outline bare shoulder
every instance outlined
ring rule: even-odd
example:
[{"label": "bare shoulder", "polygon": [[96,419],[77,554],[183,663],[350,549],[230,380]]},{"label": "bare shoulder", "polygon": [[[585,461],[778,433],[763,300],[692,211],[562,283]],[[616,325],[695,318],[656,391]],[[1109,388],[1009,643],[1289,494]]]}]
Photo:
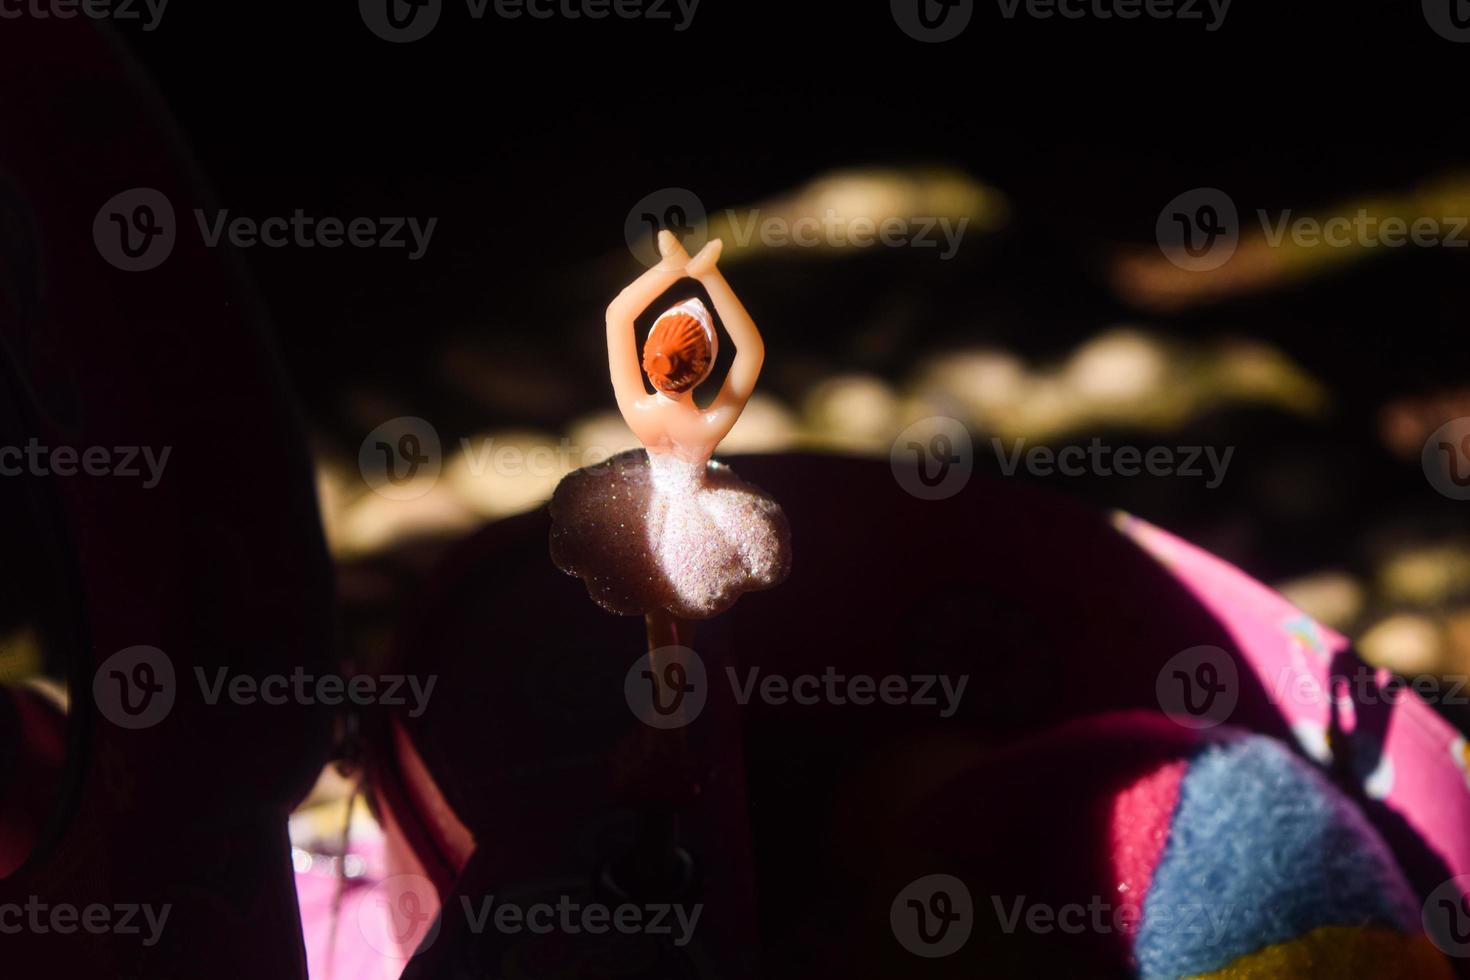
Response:
[{"label": "bare shoulder", "polygon": [[701,413],[704,423],[714,429],[727,431],[737,421],[744,405],[724,404],[715,403]]}]

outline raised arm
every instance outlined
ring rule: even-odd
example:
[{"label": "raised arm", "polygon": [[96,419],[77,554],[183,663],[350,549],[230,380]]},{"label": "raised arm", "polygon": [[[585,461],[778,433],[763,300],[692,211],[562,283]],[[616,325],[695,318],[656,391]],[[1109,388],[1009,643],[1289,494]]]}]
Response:
[{"label": "raised arm", "polygon": [[688,265],[688,273],[705,287],[735,348],[735,356],[718,395],[709,410],[733,409],[732,414],[737,417],[752,394],[763,365],[765,349],[762,338],[754,322],[717,267],[716,263],[722,250],[722,243],[715,238]]},{"label": "raised arm", "polygon": [[658,242],[662,260],[621,291],[608,307],[606,313],[607,343],[610,376],[619,410],[630,426],[634,427],[633,409],[637,402],[648,395],[643,383],[635,333],[635,321],[654,300],[684,275],[689,256],[672,232],[665,230],[658,233]]}]

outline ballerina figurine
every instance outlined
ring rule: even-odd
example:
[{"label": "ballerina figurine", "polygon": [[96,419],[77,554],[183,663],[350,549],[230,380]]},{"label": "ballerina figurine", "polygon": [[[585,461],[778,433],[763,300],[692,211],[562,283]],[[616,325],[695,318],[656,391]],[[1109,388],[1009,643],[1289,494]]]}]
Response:
[{"label": "ballerina figurine", "polygon": [[[619,411],[645,449],[628,451],[568,475],[557,487],[551,502],[553,561],[564,571],[583,579],[594,601],[619,614],[703,619],[729,608],[743,592],[773,587],[785,578],[790,566],[790,533],[777,502],[710,457],[735,424],[754,389],[764,358],[764,345],[755,324],[717,267],[722,244],[712,239],[692,260],[673,234],[663,230],[658,239],[662,260],[623,290],[608,307],[606,317],[609,370]],[[719,345],[711,315],[697,297],[677,304],[658,316],[644,344],[641,366],[655,390],[649,394],[641,377],[634,321],[669,287],[686,276],[704,285],[735,347],[735,357],[719,392],[707,408],[697,406],[693,391],[709,376]]]}]

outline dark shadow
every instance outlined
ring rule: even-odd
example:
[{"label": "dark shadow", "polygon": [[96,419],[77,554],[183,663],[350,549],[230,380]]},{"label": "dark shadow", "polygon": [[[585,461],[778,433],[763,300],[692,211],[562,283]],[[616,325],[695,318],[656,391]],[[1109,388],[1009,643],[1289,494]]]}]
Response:
[{"label": "dark shadow", "polygon": [[[991,880],[968,881],[980,917],[995,917],[984,897],[1007,889],[1054,903],[1085,902],[1113,886],[1106,798],[1194,736],[1160,716],[1154,684],[1161,665],[1178,651],[1207,643],[1233,652],[1231,637],[1167,569],[1117,530],[1107,516],[1017,484],[976,480],[949,501],[919,501],[900,490],[885,464],[838,458],[780,456],[737,459],[734,466],[783,504],[795,533],[793,574],[780,588],[744,597],[729,613],[700,624],[695,643],[710,679],[711,707],[688,730],[704,769],[705,794],[681,816],[681,841],[700,864],[698,956],[748,976],[1030,975],[1041,961],[1094,976],[1123,975],[1128,953],[1124,936],[991,935],[971,953],[922,961],[898,948],[886,923],[897,885],[936,871],[986,868]],[[480,842],[454,896],[500,895],[547,880],[590,895],[593,870],[627,841],[630,817],[608,790],[617,749],[640,729],[623,699],[623,675],[645,648],[641,619],[604,614],[546,556],[547,515],[539,511],[492,525],[452,556],[400,637],[396,668],[455,677],[419,719],[399,718],[449,803]],[[849,675],[970,675],[970,685],[951,716],[921,705],[735,704],[730,693],[757,672],[820,675],[830,667]],[[1072,770],[1055,750],[1046,765],[1004,765],[1011,746],[1070,721],[1130,709],[1158,718],[1162,731],[1082,754]],[[528,952],[503,935],[475,934],[455,917],[452,898],[441,934],[414,963],[413,976],[438,977]],[[1241,669],[1242,689],[1231,722],[1295,745],[1291,732],[1251,670]],[[1447,874],[1401,824],[1370,804],[1368,810],[1422,883]],[[967,770],[986,779],[953,782]],[[932,814],[947,799],[948,819]]]}]

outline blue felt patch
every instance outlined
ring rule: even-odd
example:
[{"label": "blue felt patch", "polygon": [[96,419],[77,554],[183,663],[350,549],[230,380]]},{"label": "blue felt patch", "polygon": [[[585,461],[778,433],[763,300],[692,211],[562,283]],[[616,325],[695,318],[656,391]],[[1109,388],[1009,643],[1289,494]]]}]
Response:
[{"label": "blue felt patch", "polygon": [[1134,949],[1141,978],[1178,978],[1220,969],[1240,956],[1325,926],[1379,925],[1416,932],[1419,906],[1386,844],[1357,807],[1321,774],[1274,739],[1254,734],[1203,749],[1184,776],[1170,834],[1145,901]]}]

